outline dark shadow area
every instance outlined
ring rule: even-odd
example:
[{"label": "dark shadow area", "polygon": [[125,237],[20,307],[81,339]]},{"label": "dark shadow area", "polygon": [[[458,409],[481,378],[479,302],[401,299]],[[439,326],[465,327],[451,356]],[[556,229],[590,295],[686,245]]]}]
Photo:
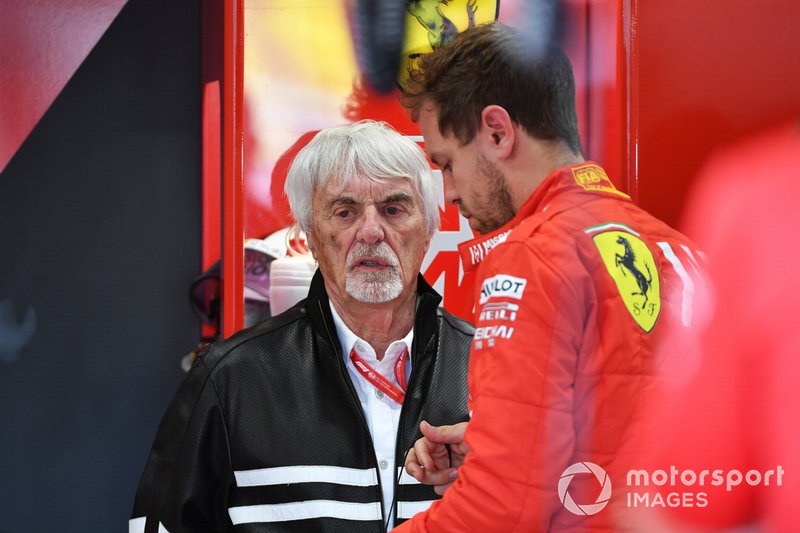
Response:
[{"label": "dark shadow area", "polygon": [[199,325],[189,305],[188,287],[200,271],[200,3],[190,0],[130,0],[0,176],[0,299],[8,316],[23,324],[27,309],[35,310],[35,329],[27,344],[0,357],[0,492],[3,497],[0,530],[6,533],[50,531],[82,532],[125,532],[136,486],[161,416],[181,377],[180,358],[197,343]]}]

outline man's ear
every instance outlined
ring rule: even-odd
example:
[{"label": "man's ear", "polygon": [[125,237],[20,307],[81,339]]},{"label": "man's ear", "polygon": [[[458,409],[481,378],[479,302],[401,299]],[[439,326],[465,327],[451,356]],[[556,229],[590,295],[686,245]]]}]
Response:
[{"label": "man's ear", "polygon": [[512,153],[516,138],[516,131],[513,123],[508,113],[503,107],[494,104],[485,107],[482,112],[481,117],[481,130],[480,134],[484,136],[484,141],[487,142],[490,150],[494,151],[498,158],[505,159]]},{"label": "man's ear", "polygon": [[314,252],[315,245],[315,241],[313,233],[309,229],[306,233],[306,234],[305,238],[307,247],[308,247],[309,251],[316,260],[316,256]]},{"label": "man's ear", "polygon": [[423,259],[428,250],[429,250],[433,235],[428,235],[426,230],[426,236],[423,247],[423,251],[422,253]]}]

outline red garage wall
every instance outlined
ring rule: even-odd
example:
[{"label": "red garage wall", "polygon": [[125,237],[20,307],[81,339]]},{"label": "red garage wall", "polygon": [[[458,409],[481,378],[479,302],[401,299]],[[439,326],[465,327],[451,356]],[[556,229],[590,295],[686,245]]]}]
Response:
[{"label": "red garage wall", "polygon": [[634,178],[632,192],[640,205],[668,223],[678,224],[686,195],[703,162],[713,150],[755,131],[800,115],[800,46],[796,34],[797,22],[800,18],[800,3],[795,0],[663,0],[632,3],[639,16],[635,36],[638,47],[638,75],[632,79],[638,86],[638,123],[633,124],[630,132],[638,141],[638,169]]}]

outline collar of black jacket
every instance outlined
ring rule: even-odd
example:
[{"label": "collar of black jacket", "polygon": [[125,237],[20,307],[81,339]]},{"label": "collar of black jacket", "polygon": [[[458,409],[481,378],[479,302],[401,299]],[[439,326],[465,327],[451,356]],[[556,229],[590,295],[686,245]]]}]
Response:
[{"label": "collar of black jacket", "polygon": [[[417,306],[414,327],[414,337],[412,349],[412,364],[416,364],[417,360],[426,353],[426,348],[433,339],[437,328],[436,313],[442,298],[427,282],[420,273],[417,279]],[[330,308],[329,300],[322,275],[318,269],[313,276],[309,290],[306,306],[314,328],[318,332],[323,333],[323,339],[331,344],[330,349],[332,353],[339,354],[339,341]]]}]

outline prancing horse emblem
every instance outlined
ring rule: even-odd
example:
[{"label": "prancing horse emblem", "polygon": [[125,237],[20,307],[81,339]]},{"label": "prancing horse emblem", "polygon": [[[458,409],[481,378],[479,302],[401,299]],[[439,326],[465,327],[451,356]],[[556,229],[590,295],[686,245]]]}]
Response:
[{"label": "prancing horse emblem", "polygon": [[615,285],[624,304],[633,319],[644,331],[650,333],[657,322],[661,306],[659,273],[652,252],[633,229],[620,224],[611,223],[587,229],[599,251],[602,261]]},{"label": "prancing horse emblem", "polygon": [[636,281],[639,291],[630,293],[634,296],[639,295],[645,297],[641,307],[646,307],[648,300],[648,294],[652,281],[652,274],[649,266],[645,261],[644,265],[647,270],[648,276],[646,277],[636,265],[636,256],[629,241],[624,237],[620,236],[616,239],[616,243],[622,245],[625,253],[621,256],[618,252],[615,256],[615,265],[621,269],[624,276],[626,269],[633,275]]}]

